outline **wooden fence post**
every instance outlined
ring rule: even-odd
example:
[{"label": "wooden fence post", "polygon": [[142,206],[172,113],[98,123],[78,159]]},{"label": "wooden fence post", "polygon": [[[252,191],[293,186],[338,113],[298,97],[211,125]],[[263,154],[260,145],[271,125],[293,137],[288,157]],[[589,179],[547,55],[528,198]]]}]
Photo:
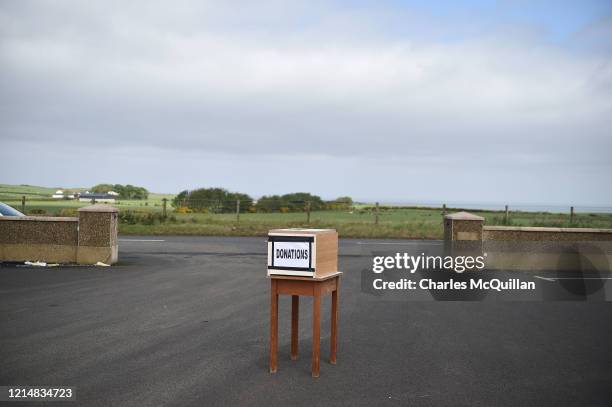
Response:
[{"label": "wooden fence post", "polygon": [[21,204],[22,210],[21,212],[25,214],[25,207],[26,201],[26,197],[24,194],[22,197],[22,202]]},{"label": "wooden fence post", "polygon": [[573,224],[574,218],[574,208],[575,207],[571,206],[570,211],[570,224]]},{"label": "wooden fence post", "polygon": [[311,206],[311,202],[309,201],[307,201],[307,206],[306,204],[307,212],[307,224],[310,224]]},{"label": "wooden fence post", "polygon": [[379,221],[379,202],[376,202],[375,207],[375,225],[378,225]]},{"label": "wooden fence post", "polygon": [[505,205],[505,211],[504,224],[506,225],[508,224],[509,216],[509,209],[508,205]]},{"label": "wooden fence post", "polygon": [[165,220],[167,216],[167,198],[164,198],[162,199],[163,203],[163,219]]},{"label": "wooden fence post", "polygon": [[236,201],[236,223],[239,224],[240,218],[240,201],[238,198]]}]

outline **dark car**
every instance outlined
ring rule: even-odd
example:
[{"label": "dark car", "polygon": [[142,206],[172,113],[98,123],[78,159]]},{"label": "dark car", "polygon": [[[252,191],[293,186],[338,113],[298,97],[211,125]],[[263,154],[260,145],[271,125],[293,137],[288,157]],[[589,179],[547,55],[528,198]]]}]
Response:
[{"label": "dark car", "polygon": [[20,212],[8,205],[1,202],[0,203],[0,216],[25,216],[24,214]]}]

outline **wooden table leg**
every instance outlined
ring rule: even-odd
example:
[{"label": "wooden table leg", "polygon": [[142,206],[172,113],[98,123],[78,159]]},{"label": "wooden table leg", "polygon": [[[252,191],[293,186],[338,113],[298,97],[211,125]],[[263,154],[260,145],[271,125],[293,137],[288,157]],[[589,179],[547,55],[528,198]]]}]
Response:
[{"label": "wooden table leg", "polygon": [[[330,350],[330,363],[336,365],[337,344],[338,306],[338,286],[336,286],[336,290],[332,292],[331,317],[331,327]],[[338,280],[337,285],[340,284]]]},{"label": "wooden table leg", "polygon": [[278,298],[277,281],[271,278],[271,292],[270,315],[270,373],[277,373],[277,360],[278,338]]},{"label": "wooden table leg", "polygon": [[313,307],[313,322],[312,352],[312,377],[319,377],[320,363],[320,317],[321,295],[320,284],[316,282],[314,286]]},{"label": "wooden table leg", "polygon": [[297,360],[298,354],[298,345],[299,307],[299,295],[292,295],[292,303],[291,326],[291,360]]}]

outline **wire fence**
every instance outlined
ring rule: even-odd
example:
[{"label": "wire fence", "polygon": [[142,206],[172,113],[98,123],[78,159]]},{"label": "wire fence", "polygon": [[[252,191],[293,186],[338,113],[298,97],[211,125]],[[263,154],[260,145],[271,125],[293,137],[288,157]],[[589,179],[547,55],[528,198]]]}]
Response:
[{"label": "wire fence", "polygon": [[121,212],[127,212],[127,217],[133,216],[128,212],[149,211],[158,212],[162,220],[167,219],[169,215],[180,214],[233,214],[237,223],[240,222],[240,216],[246,214],[295,214],[303,214],[303,221],[310,224],[312,212],[330,211],[345,212],[371,215],[371,221],[377,225],[381,218],[394,213],[410,209],[439,210],[441,215],[461,210],[476,211],[497,211],[501,224],[511,224],[511,217],[522,212],[530,212],[555,213],[569,215],[569,222],[573,222],[578,213],[612,213],[612,207],[563,207],[524,205],[499,205],[483,204],[479,209],[476,204],[448,206],[444,204],[413,205],[368,203],[355,203],[348,199],[326,201],[322,200],[284,200],[279,197],[266,198],[258,200],[222,199],[173,199],[143,200],[139,201],[110,198],[105,199],[76,197],[72,198],[53,198],[47,194],[35,193],[25,193],[17,191],[1,191],[0,202],[5,202],[25,214],[44,215],[52,213],[62,215],[74,213],[79,206],[100,203],[109,203],[118,206]]},{"label": "wire fence", "polygon": [[[313,211],[356,211],[356,206],[353,202],[344,200],[335,201],[309,200],[269,200],[211,199],[191,199],[171,200],[164,198],[156,201],[146,200],[137,201],[114,198],[91,198],[85,197],[65,198],[54,198],[44,194],[32,193],[19,195],[15,192],[8,191],[0,193],[0,201],[11,205],[25,214],[45,214],[49,212],[62,213],[61,209],[72,210],[78,207],[91,204],[106,203],[113,204],[119,207],[120,211],[161,210],[163,219],[167,217],[169,213],[184,214],[235,214],[237,222],[241,214],[254,213],[268,214],[275,213],[287,214],[292,213],[304,213],[308,224],[310,220]],[[378,211],[378,205],[368,205],[360,204],[358,211]]]}]

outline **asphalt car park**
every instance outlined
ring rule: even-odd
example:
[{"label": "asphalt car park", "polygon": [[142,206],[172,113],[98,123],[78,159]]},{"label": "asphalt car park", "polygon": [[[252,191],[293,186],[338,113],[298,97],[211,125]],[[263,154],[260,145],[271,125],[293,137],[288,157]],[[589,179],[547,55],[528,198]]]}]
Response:
[{"label": "asphalt car park", "polygon": [[[121,237],[120,241],[120,262],[114,267],[80,267],[28,268],[10,264],[0,267],[0,385],[64,385],[77,387],[77,406],[328,405],[506,406],[531,405],[609,406],[612,401],[612,303],[605,301],[548,301],[540,299],[467,301],[436,301],[436,297],[413,300],[404,292],[380,295],[367,289],[364,279],[372,252],[395,245],[435,249],[442,242],[355,240],[341,239],[339,265],[344,274],[341,282],[338,363],[335,367],[322,360],[320,378],[310,377],[310,304],[306,298],[300,309],[300,354],[297,361],[290,361],[290,299],[280,296],[279,369],[275,376],[268,373],[269,282],[266,276],[266,238],[182,237]],[[322,300],[322,356],[326,355],[329,343],[329,298]]]}]

